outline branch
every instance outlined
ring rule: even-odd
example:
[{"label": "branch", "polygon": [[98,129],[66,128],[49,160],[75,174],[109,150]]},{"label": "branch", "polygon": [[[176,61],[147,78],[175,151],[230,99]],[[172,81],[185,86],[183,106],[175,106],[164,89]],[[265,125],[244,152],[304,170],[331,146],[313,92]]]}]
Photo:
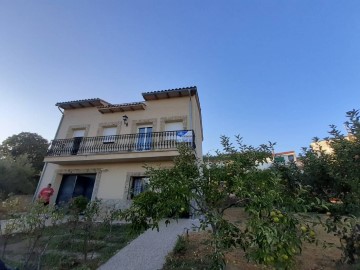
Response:
[{"label": "branch", "polygon": [[220,212],[222,214],[223,214],[225,210],[233,206],[238,205],[238,204],[246,201],[250,199],[248,198],[244,198],[246,199],[240,199],[236,201],[229,204],[223,208],[222,209]]}]

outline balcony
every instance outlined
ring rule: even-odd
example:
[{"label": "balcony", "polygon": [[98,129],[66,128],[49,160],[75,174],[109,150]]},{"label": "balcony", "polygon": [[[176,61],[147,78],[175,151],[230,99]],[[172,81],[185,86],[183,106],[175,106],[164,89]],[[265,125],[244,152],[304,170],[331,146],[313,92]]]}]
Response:
[{"label": "balcony", "polygon": [[153,132],[143,133],[118,135],[91,137],[77,137],[69,139],[58,139],[52,141],[44,161],[59,164],[67,164],[84,162],[86,163],[109,162],[139,160],[165,160],[177,155],[177,146],[184,143],[195,150],[195,136],[193,130],[180,130],[178,131]]}]

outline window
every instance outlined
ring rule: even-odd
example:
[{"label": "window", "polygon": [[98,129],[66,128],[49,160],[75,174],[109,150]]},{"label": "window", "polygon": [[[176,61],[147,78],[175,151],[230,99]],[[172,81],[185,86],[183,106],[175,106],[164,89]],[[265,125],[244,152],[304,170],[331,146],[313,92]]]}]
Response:
[{"label": "window", "polygon": [[137,144],[137,150],[139,151],[150,150],[152,145],[152,127],[138,127]]},{"label": "window", "polygon": [[183,123],[181,122],[168,122],[170,123],[165,123],[165,131],[172,131],[183,130]]},{"label": "window", "polygon": [[77,129],[73,130],[73,137],[84,137],[85,133],[85,129]]},{"label": "window", "polygon": [[295,161],[294,160],[294,155],[289,155],[288,157],[288,161],[291,162]]},{"label": "window", "polygon": [[181,122],[168,122],[170,123],[165,123],[165,140],[171,140],[175,141],[176,140],[176,136],[177,132],[175,131],[183,130],[183,123]]},{"label": "window", "polygon": [[117,128],[115,127],[104,127],[103,130],[103,143],[113,143],[115,142],[115,138],[117,130]]},{"label": "window", "polygon": [[149,178],[147,177],[133,177],[132,180],[131,196],[130,197],[131,199],[135,197],[141,193],[147,190],[149,181]]},{"label": "window", "polygon": [[274,162],[285,163],[285,158],[282,156],[275,156],[274,160],[276,161]]}]

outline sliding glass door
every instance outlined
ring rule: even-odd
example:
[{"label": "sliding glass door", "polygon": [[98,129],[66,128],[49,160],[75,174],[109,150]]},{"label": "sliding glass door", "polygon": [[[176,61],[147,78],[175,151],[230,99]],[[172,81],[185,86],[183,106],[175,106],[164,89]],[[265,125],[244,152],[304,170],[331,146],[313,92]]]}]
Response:
[{"label": "sliding glass door", "polygon": [[63,175],[63,176],[56,201],[56,204],[63,204],[69,202],[72,198],[80,196],[84,196],[90,201],[92,196],[95,180],[96,174],[83,174],[79,175]]}]

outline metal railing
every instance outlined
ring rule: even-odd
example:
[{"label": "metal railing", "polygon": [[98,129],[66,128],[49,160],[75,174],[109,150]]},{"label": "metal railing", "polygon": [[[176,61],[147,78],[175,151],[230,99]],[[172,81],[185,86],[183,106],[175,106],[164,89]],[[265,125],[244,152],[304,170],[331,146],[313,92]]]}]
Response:
[{"label": "metal railing", "polygon": [[48,150],[47,156],[62,156],[79,155],[103,153],[130,152],[148,151],[168,149],[176,149],[179,144],[185,144],[194,149],[195,147],[195,136],[193,130],[181,130],[177,131],[154,132],[146,133],[129,134],[119,135],[102,136],[94,137],[77,137],[69,139],[57,139],[52,141]]}]

